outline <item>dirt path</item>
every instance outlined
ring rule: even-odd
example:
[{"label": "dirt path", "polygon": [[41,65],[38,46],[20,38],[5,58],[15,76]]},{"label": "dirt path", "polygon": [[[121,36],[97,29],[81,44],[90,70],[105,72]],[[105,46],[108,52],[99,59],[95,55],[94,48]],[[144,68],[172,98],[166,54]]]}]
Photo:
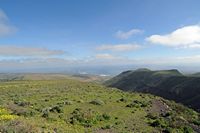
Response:
[{"label": "dirt path", "polygon": [[152,106],[149,112],[150,113],[167,114],[166,113],[170,111],[171,109],[165,102],[159,99],[160,100],[156,99],[152,101]]}]

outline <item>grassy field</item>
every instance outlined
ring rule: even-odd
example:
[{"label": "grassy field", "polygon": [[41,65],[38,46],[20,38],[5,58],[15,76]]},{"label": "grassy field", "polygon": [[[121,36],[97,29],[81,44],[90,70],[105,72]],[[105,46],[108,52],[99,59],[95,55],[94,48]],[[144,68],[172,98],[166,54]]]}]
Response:
[{"label": "grassy field", "polygon": [[81,81],[66,79],[68,80],[54,80],[20,81],[0,82],[0,132],[10,133],[15,132],[19,133],[32,132],[41,133],[39,132],[73,133],[120,133],[139,132],[143,133],[170,132],[179,132],[181,133],[196,132],[200,131],[199,129],[200,121],[199,114],[194,111],[176,103],[162,99],[162,98],[147,94],[123,92],[114,88],[107,88],[101,85],[95,83],[81,82]]}]

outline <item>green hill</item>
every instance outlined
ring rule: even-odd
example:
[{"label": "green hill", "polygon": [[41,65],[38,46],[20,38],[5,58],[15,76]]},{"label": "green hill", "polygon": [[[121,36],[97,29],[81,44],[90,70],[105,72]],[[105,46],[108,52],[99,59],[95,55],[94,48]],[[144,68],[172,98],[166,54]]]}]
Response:
[{"label": "green hill", "polygon": [[0,82],[0,132],[5,133],[41,133],[45,132],[56,133],[125,133],[139,132],[148,133],[173,132],[171,133],[178,132],[182,133],[200,132],[200,115],[191,109],[159,97],[148,94],[123,92],[123,91],[113,88],[109,88],[95,83],[90,83],[67,79],[68,80],[37,80]]},{"label": "green hill", "polygon": [[132,91],[145,92],[164,97],[165,98],[173,100],[184,104],[197,110],[198,112],[200,109],[200,78],[198,77],[191,77],[182,75],[178,70],[163,70],[159,71],[141,70],[139,70],[134,71],[128,71],[124,72],[113,78],[105,82],[106,85],[112,87],[116,87],[122,90],[128,91]]},{"label": "green hill", "polygon": [[17,74],[9,73],[0,73],[0,82],[11,81],[29,80],[59,80],[74,79],[86,82],[96,82],[101,83],[109,79],[111,78],[108,76],[95,75],[89,74],[70,74],[54,73],[15,73]]},{"label": "green hill", "polygon": [[22,80],[23,79],[23,75],[19,74],[3,73],[0,73],[0,82],[9,81],[18,80]]},{"label": "green hill", "polygon": [[167,70],[153,71],[146,69],[137,69],[139,70],[131,71],[127,71],[123,72],[115,77],[105,82],[106,85],[109,86],[113,86],[124,90],[128,90],[141,91],[146,89],[147,88],[156,86],[164,80],[168,78],[168,77],[177,76],[175,77],[183,76],[179,71],[175,70]]},{"label": "green hill", "polygon": [[200,72],[192,74],[190,74],[186,76],[193,77],[200,77]]}]

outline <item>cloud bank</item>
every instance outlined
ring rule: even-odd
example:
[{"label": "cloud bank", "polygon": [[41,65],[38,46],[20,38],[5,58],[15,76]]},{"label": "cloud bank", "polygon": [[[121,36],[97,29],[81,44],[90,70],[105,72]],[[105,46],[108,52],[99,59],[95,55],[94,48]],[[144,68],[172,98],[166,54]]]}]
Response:
[{"label": "cloud bank", "polygon": [[115,59],[116,57],[110,54],[106,53],[102,54],[96,54],[95,57],[97,59]]},{"label": "cloud bank", "polygon": [[118,52],[123,52],[137,50],[141,48],[141,45],[128,43],[129,44],[120,44],[114,45],[110,44],[102,45],[96,48],[96,49],[101,51],[106,50]]},{"label": "cloud bank", "polygon": [[39,57],[50,56],[57,55],[61,55],[65,53],[64,51],[60,50],[52,50],[45,48],[41,48],[27,47],[23,47],[8,45],[10,46],[4,45],[0,45],[0,56],[27,56],[31,57],[29,56],[35,57],[33,56]]},{"label": "cloud bank", "polygon": [[147,38],[146,40],[154,44],[157,44],[167,46],[179,48],[200,48],[200,25],[190,25],[192,26],[187,26],[177,29],[174,31],[168,34],[164,35],[153,35]]}]

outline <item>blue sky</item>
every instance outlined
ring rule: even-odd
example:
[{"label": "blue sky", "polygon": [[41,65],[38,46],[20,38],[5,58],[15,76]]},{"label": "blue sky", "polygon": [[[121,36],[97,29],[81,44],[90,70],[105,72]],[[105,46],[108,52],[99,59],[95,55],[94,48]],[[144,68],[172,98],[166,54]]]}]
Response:
[{"label": "blue sky", "polygon": [[8,70],[27,69],[54,68],[61,67],[66,68],[76,66],[104,66],[131,65],[143,67],[150,66],[153,68],[171,68],[178,67],[196,69],[200,64],[200,17],[199,0],[138,0],[65,0],[27,0],[12,1],[0,0],[0,65],[1,71]]}]

